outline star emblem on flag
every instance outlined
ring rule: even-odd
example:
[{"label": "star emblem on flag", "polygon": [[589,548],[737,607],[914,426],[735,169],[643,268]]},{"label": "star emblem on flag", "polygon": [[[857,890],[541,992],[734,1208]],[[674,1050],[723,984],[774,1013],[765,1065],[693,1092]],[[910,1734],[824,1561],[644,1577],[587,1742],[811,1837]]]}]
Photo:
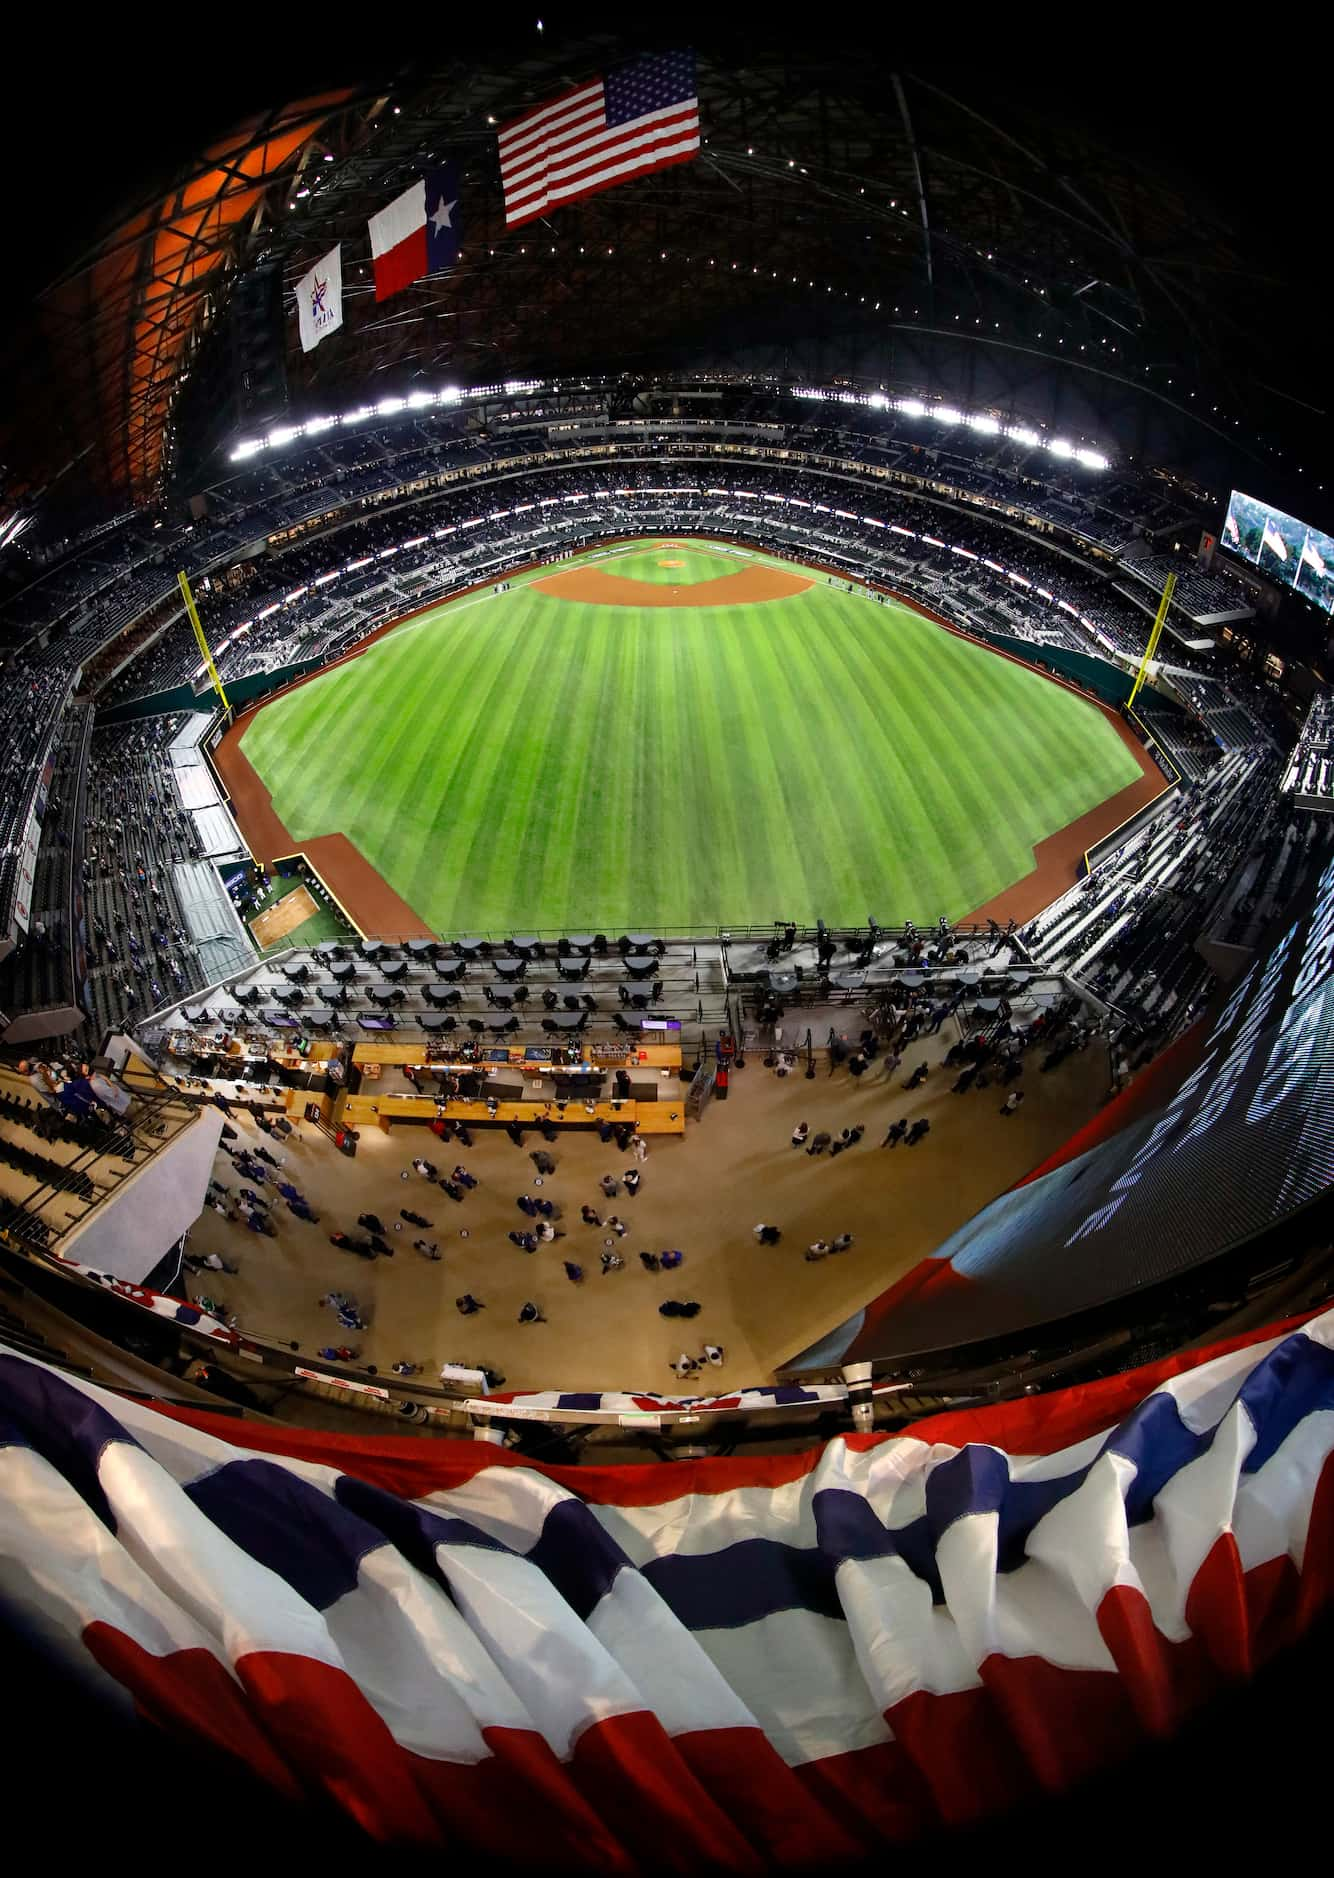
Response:
[{"label": "star emblem on flag", "polygon": [[451,215],[457,205],[457,201],[446,202],[442,196],[430,218],[431,222],[437,233],[442,229],[452,227]]},{"label": "star emblem on flag", "polygon": [[328,286],[328,279],[322,280],[317,276],[314,281],[311,292],[311,310],[313,316],[318,317],[324,310]]}]

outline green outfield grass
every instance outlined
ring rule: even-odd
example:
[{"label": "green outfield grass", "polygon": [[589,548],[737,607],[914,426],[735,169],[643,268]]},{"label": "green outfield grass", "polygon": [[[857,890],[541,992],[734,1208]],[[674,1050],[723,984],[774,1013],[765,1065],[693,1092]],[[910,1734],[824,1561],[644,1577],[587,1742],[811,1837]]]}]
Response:
[{"label": "green outfield grass", "polygon": [[[444,932],[534,927],[594,930],[825,918],[831,924],[965,916],[1033,869],[1033,846],[1135,780],[1140,771],[1113,728],[1091,704],[903,609],[835,589],[819,578],[809,592],[758,605],[640,608],[572,603],[517,581],[508,593],[450,602],[379,640],[363,655],[263,708],[245,734],[243,747],[296,841],[342,830],[431,927]],[[681,584],[713,579],[766,557],[648,545],[597,560],[616,575]]]}]

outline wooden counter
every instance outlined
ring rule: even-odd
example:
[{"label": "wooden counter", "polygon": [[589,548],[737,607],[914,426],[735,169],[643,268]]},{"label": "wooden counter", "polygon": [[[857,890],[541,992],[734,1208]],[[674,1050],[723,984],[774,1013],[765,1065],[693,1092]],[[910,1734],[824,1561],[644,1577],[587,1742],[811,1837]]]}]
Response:
[{"label": "wooden counter", "polygon": [[343,1096],[335,1107],[335,1122],[354,1126],[375,1125],[387,1132],[395,1121],[431,1121],[439,1115],[468,1124],[505,1124],[513,1120],[530,1127],[545,1120],[555,1127],[590,1126],[602,1117],[613,1124],[629,1123],[641,1134],[684,1134],[684,1091],[675,1091],[670,1098],[656,1102],[600,1101],[591,1113],[583,1100],[571,1098],[562,1112],[552,1100],[500,1102],[493,1111],[484,1100],[439,1102],[429,1097],[384,1094],[377,1091]]},{"label": "wooden counter", "polygon": [[[436,1070],[451,1070],[478,1073],[507,1066],[480,1058],[468,1063],[451,1058],[428,1063],[426,1042],[420,1040],[412,1043],[356,1043],[351,1059],[358,1067],[373,1064]],[[679,1070],[681,1063],[681,1045],[632,1045],[628,1041],[623,1055],[612,1055],[610,1046],[602,1046],[607,1053],[581,1059],[594,1067],[613,1071],[617,1068],[638,1066]],[[523,1046],[484,1045],[483,1048],[498,1050],[506,1047],[508,1066],[526,1068],[535,1072],[550,1073],[556,1068],[568,1069],[574,1065],[526,1059]]]}]

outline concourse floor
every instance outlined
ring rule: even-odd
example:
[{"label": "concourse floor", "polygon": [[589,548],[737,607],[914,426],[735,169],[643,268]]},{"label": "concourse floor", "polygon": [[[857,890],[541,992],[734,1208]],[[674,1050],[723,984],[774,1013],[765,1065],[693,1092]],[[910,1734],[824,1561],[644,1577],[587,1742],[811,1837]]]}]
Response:
[{"label": "concourse floor", "polygon": [[[209,1272],[190,1286],[222,1301],[244,1329],[299,1343],[304,1351],[347,1343],[382,1370],[400,1358],[423,1364],[430,1375],[445,1361],[492,1367],[512,1390],[672,1389],[671,1359],[708,1341],[723,1346],[727,1360],[709,1382],[730,1387],[759,1382],[894,1281],[975,1211],[1045,1157],[1092,1115],[1108,1091],[1106,1053],[1097,1042],[1044,1075],[1038,1049],[1025,1057],[1025,1102],[1014,1116],[1000,1116],[1001,1088],[950,1094],[955,1072],[938,1066],[954,1032],[912,1044],[890,1084],[879,1061],[858,1082],[844,1069],[778,1077],[753,1056],[683,1139],[652,1139],[638,1196],[603,1200],[598,1181],[634,1163],[593,1134],[571,1133],[548,1145],[534,1129],[519,1150],[503,1132],[475,1132],[471,1150],[437,1141],[424,1126],[362,1131],[357,1157],[349,1160],[307,1125],[285,1145],[265,1138],[239,1109],[233,1124],[247,1142],[268,1148],[320,1216],[318,1226],[300,1222],[266,1189],[279,1235],[270,1240],[207,1210],[190,1234],[192,1252],[216,1251],[241,1267],[236,1277]],[[329,1245],[328,1234],[373,1211],[389,1226],[404,1206],[432,1220],[430,1232],[403,1224],[393,1258],[368,1262]],[[530,1191],[555,1200],[565,1236],[526,1255],[505,1234],[529,1226],[514,1201]],[[789,1134],[801,1119],[815,1132],[865,1123],[862,1144],[834,1160],[792,1149]],[[625,1220],[624,1269],[603,1276],[598,1260],[607,1234],[581,1223],[582,1203]],[[460,1160],[481,1182],[459,1205],[410,1170],[413,1156],[424,1156],[446,1174]],[[916,1149],[878,1147],[888,1123],[901,1115],[930,1117],[933,1131]],[[346,1333],[317,1299],[332,1288],[353,1295],[369,1328]],[[813,1264],[802,1258],[808,1243],[853,1233],[850,1251]],[[686,1256],[676,1271],[649,1273],[635,1255],[676,1247]],[[663,1319],[656,1307],[667,1297],[701,1302],[694,1320]],[[529,1151],[546,1146],[558,1167],[538,1190]],[[901,1081],[923,1058],[933,1067],[924,1088],[908,1095]],[[778,1247],[760,1246],[751,1233],[759,1221],[782,1229]],[[245,1182],[221,1153],[215,1177],[234,1191]],[[442,1259],[431,1263],[412,1248],[419,1235],[439,1242]],[[531,1298],[548,1322],[520,1326],[518,1308]],[[465,1291],[487,1307],[465,1320],[454,1305]],[[583,1265],[583,1284],[566,1279],[564,1259]]]}]

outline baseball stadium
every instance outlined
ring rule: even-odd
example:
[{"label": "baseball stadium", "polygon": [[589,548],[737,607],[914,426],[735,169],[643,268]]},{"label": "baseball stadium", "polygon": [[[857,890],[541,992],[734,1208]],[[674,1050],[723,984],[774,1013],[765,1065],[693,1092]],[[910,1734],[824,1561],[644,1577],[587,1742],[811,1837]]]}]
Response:
[{"label": "baseball stadium", "polygon": [[[1319,294],[1264,242],[1260,182],[1220,189],[1205,169],[1210,102],[1183,97],[1177,143],[1131,125],[1111,76],[1067,102],[1038,83],[912,62],[871,33],[865,57],[761,51],[744,26],[714,19],[672,32],[555,19],[463,28],[439,60],[333,52],[321,73],[227,53],[185,113],[134,114],[75,219],[17,211],[35,292],[6,310],[13,383],[0,426],[0,1465],[0,1659],[25,1717],[15,1791],[37,1790],[53,1727],[96,1730],[88,1828],[151,1766],[167,1824],[196,1857],[199,1795],[226,1794],[230,1843],[320,1857],[441,1849],[544,1872],[858,1871],[897,1849],[1064,1855],[1137,1784],[1158,1851],[1264,1842],[1213,1772],[1243,1730],[1273,1782],[1315,1770],[1300,1716],[1334,1652],[1334,1160],[1327,1112],[1334,987],[1334,512],[1325,484]],[[1275,100],[1268,148],[1301,161],[1298,115]]]}]

